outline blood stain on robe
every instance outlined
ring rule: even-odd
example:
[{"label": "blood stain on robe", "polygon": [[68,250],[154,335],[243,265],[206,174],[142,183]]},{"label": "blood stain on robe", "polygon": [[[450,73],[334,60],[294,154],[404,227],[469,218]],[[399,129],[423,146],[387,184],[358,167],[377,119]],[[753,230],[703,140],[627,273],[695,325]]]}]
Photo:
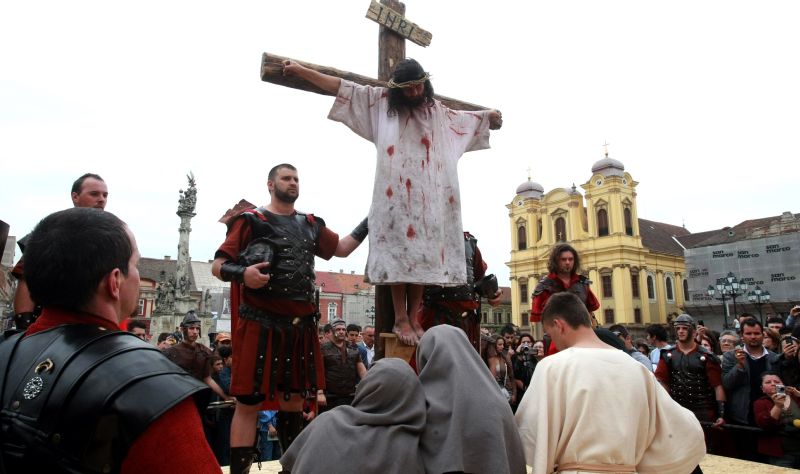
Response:
[{"label": "blood stain on robe", "polygon": [[455,129],[454,127],[450,126],[449,128],[456,134],[460,136],[462,136],[466,135],[467,132],[461,132]]},{"label": "blood stain on robe", "polygon": [[426,150],[426,162],[430,163],[430,153],[431,143],[430,139],[426,136],[421,137],[421,143],[425,146]]},{"label": "blood stain on robe", "polygon": [[386,191],[386,196],[390,199],[392,198],[393,194],[393,190],[391,185],[389,185]]},{"label": "blood stain on robe", "polygon": [[453,195],[451,195],[448,200],[448,201],[451,205],[455,204],[455,199]]},{"label": "blood stain on robe", "polygon": [[405,186],[407,190],[407,197],[409,206],[410,208],[411,202],[411,189],[412,185],[411,180],[407,178],[405,182]]},{"label": "blood stain on robe", "polygon": [[440,251],[440,255],[441,263],[443,264],[445,260],[444,251],[444,250],[442,247]]},{"label": "blood stain on robe", "polygon": [[414,239],[416,236],[416,232],[413,226],[413,225],[410,224],[408,225],[407,234],[406,234],[408,239]]},{"label": "blood stain on robe", "polygon": [[392,158],[394,154],[394,145],[390,145],[387,149],[387,153],[390,158]]}]

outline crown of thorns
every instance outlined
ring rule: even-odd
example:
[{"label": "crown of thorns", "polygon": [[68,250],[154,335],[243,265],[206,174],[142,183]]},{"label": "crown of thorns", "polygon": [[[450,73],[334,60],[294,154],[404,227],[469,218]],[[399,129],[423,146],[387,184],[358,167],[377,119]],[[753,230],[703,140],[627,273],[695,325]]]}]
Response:
[{"label": "crown of thorns", "polygon": [[419,84],[423,84],[431,78],[430,74],[426,72],[421,78],[413,80],[406,81],[398,83],[393,80],[395,79],[390,79],[387,85],[390,88],[404,88]]}]

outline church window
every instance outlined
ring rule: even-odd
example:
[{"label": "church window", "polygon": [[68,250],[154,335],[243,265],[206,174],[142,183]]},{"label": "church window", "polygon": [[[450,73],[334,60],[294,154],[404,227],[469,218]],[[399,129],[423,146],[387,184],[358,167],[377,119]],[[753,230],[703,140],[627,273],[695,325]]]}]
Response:
[{"label": "church window", "polygon": [[609,235],[609,231],[608,214],[605,209],[601,209],[597,211],[597,215],[598,235],[600,237]]},{"label": "church window", "polygon": [[518,227],[517,233],[518,243],[518,250],[524,250],[527,248],[526,227],[523,225]]},{"label": "church window", "polygon": [[624,212],[624,219],[625,231],[628,236],[633,236],[632,218],[632,214],[630,208],[626,207],[623,212]]},{"label": "church window", "polygon": [[487,312],[483,312],[482,317],[482,323],[484,324],[488,324],[488,319]]},{"label": "church window", "polygon": [[671,277],[666,277],[665,280],[666,294],[666,298],[669,302],[674,300],[673,288],[672,279]]},{"label": "church window", "polygon": [[637,324],[641,324],[642,322],[641,308],[634,308],[634,322]]},{"label": "church window", "polygon": [[655,300],[655,291],[653,278],[650,274],[647,277],[647,286],[648,298],[651,300]]},{"label": "church window", "polygon": [[555,239],[559,242],[567,240],[566,229],[566,220],[562,217],[558,217],[555,222]]},{"label": "church window", "polygon": [[601,277],[603,296],[605,298],[609,298],[613,297],[612,279],[611,275],[602,275]]},{"label": "church window", "polygon": [[543,226],[542,219],[538,219],[538,224],[537,228],[538,232],[538,239],[536,240],[541,240],[543,231]]},{"label": "church window", "polygon": [[615,319],[614,310],[612,309],[605,309],[604,312],[605,324],[613,324],[615,323]]},{"label": "church window", "polygon": [[138,303],[137,315],[140,316],[144,316],[145,314],[145,299],[143,298],[139,298]]},{"label": "church window", "polygon": [[520,302],[523,303],[527,303],[528,301],[528,290],[527,283],[521,283],[519,284],[520,294]]},{"label": "church window", "polygon": [[328,304],[328,320],[335,319],[337,315],[337,304],[334,302],[332,302]]},{"label": "church window", "polygon": [[640,296],[639,281],[639,275],[632,272],[631,277],[631,281],[632,297],[635,298],[639,298]]}]

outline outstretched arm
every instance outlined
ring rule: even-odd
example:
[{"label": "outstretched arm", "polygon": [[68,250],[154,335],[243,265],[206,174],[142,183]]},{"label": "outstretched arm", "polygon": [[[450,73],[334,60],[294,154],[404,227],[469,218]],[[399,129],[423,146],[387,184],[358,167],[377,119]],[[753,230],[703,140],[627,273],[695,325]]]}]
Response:
[{"label": "outstretched arm", "polygon": [[339,240],[334,256],[343,258],[348,256],[361,244],[368,234],[368,218],[365,218],[350,234]]},{"label": "outstretched arm", "polygon": [[305,80],[333,95],[337,95],[341,83],[341,79],[337,77],[327,75],[304,66],[292,60],[285,60],[283,72],[284,76],[295,76]]}]

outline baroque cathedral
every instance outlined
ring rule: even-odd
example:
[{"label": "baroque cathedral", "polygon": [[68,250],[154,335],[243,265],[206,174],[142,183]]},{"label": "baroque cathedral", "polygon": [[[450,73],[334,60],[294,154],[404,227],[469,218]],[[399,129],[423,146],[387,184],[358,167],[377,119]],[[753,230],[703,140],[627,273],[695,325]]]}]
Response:
[{"label": "baroque cathedral", "polygon": [[511,261],[507,263],[510,269],[511,297],[515,324],[525,327],[530,325],[528,318],[533,290],[540,279],[548,274],[547,263],[552,248],[556,243],[568,242],[579,252],[581,263],[580,273],[592,280],[591,286],[601,305],[595,315],[601,324],[608,325],[616,323],[635,324],[665,323],[680,312],[688,292],[683,248],[676,238],[690,233],[683,227],[639,218],[636,200],[636,183],[620,161],[609,157],[607,150],[605,157],[592,165],[590,178],[582,186],[583,194],[573,186],[569,188],[555,188],[545,193],[543,186],[529,179],[518,187],[513,201],[508,206],[511,230]]}]

